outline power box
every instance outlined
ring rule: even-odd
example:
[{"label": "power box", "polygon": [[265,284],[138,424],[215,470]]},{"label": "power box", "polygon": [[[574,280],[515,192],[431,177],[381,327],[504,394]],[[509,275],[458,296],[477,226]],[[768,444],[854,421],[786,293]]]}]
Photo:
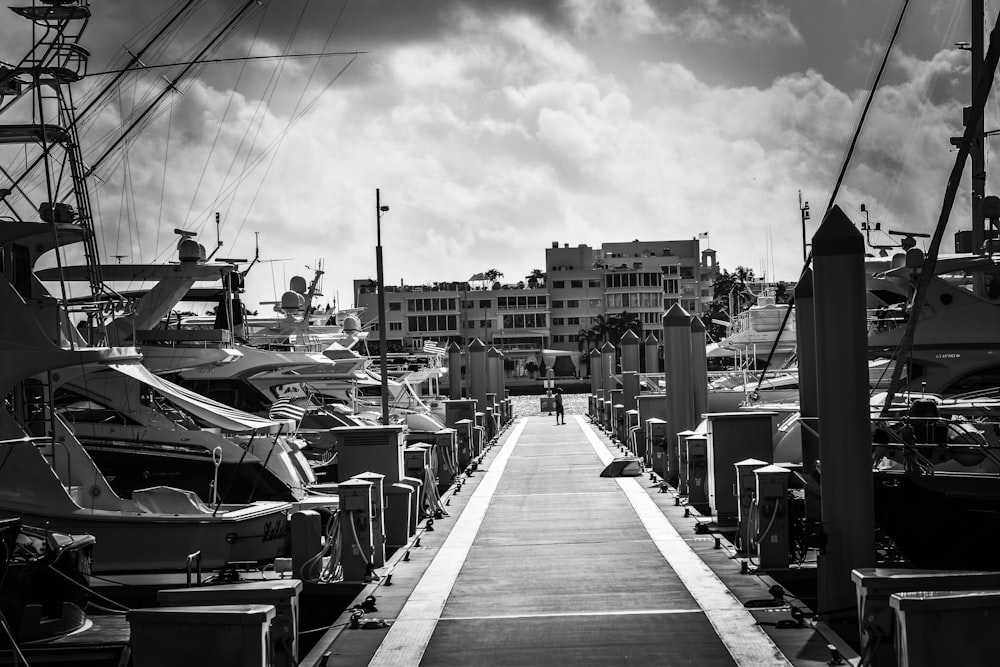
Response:
[{"label": "power box", "polygon": [[394,483],[399,481],[403,475],[403,452],[405,445],[402,426],[380,426],[378,427],[339,427],[331,429],[336,445],[338,472],[338,481],[343,482],[362,472],[376,472],[385,476],[387,483]]},{"label": "power box", "polygon": [[623,443],[626,441],[625,436],[625,406],[619,403],[612,406],[613,422],[613,436],[619,443]]},{"label": "power box", "polygon": [[687,455],[686,438],[691,435],[695,435],[696,431],[685,430],[677,433],[678,469],[678,484],[677,489],[679,495],[685,496],[689,494],[687,472]]},{"label": "power box", "polygon": [[662,477],[666,478],[667,472],[667,440],[669,436],[668,422],[663,419],[653,417],[645,421],[645,429],[647,446],[651,456],[651,464],[654,471]]},{"label": "power box", "polygon": [[767,462],[752,458],[740,461],[734,464],[736,471],[736,494],[738,498],[738,526],[736,544],[737,549],[745,553],[750,553],[750,528],[753,523],[751,510],[755,507],[757,479],[754,473],[757,469],[765,467]]},{"label": "power box", "polygon": [[456,430],[457,448],[457,462],[459,472],[464,471],[469,464],[474,455],[473,451],[475,435],[475,421],[468,419],[461,419],[453,425]]},{"label": "power box", "polygon": [[370,518],[372,548],[370,558],[373,567],[381,567],[385,566],[386,553],[385,496],[386,480],[385,476],[372,472],[363,472],[352,478],[372,483]]},{"label": "power box", "polygon": [[457,429],[452,428],[445,428],[436,432],[434,469],[436,474],[438,487],[441,492],[450,487],[461,470],[458,463]]},{"label": "power box", "polygon": [[474,399],[458,399],[444,401],[445,407],[445,426],[455,428],[458,421],[466,419],[471,420],[475,420],[475,413],[477,409],[477,401]]},{"label": "power box", "polygon": [[368,571],[367,565],[371,560],[373,545],[371,524],[372,520],[371,513],[373,490],[373,483],[360,479],[350,479],[339,484],[338,491],[341,513],[342,550],[340,556],[345,582],[363,582]]},{"label": "power box", "polygon": [[725,413],[712,413],[708,415],[708,462],[707,491],[711,510],[720,524],[735,524],[738,519],[738,507],[737,498],[733,491],[736,486],[736,476],[735,463],[748,458],[770,460],[772,456],[773,422],[777,413],[762,411]]},{"label": "power box", "polygon": [[787,494],[790,471],[776,464],[757,468],[754,472],[756,479],[756,537],[759,565],[761,569],[783,569],[788,567],[790,546],[790,527]]},{"label": "power box", "polygon": [[136,667],[174,667],[178,665],[211,665],[221,667],[269,667],[273,664],[270,626],[277,613],[272,605],[247,604],[240,605],[193,606],[134,609],[127,612],[126,618],[130,626],[130,644],[132,652],[132,664]]},{"label": "power box", "polygon": [[269,634],[274,667],[298,667],[299,598],[303,585],[299,579],[279,579],[264,581],[250,581],[241,583],[161,590],[157,592],[157,602],[164,607],[222,605],[228,604],[253,605],[273,605],[276,613],[270,624]]},{"label": "power box", "polygon": [[688,503],[702,513],[709,512],[706,477],[708,472],[707,451],[707,436],[698,434],[686,437],[685,442],[687,454]]},{"label": "power box", "polygon": [[637,452],[636,434],[640,429],[638,418],[638,410],[632,409],[625,412],[625,428],[626,438],[625,442],[628,449],[632,456],[643,456]]}]

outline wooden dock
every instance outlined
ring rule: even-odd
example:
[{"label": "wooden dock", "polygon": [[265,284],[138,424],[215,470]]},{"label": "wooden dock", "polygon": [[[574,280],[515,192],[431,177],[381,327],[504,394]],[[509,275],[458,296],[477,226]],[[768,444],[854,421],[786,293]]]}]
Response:
[{"label": "wooden dock", "polygon": [[[793,623],[789,606],[748,610],[746,602],[772,599],[767,578],[739,574],[739,565],[726,549],[717,549],[714,536],[695,534],[695,522],[647,477],[601,478],[599,472],[619,451],[583,417],[571,416],[566,425],[555,425],[554,417],[534,416],[519,419],[500,439],[459,493],[450,496],[449,516],[435,522],[434,531],[419,534],[419,543],[397,553],[386,567],[382,580],[367,587],[359,597],[375,596],[377,609],[361,619],[373,628],[351,628],[349,610],[322,637],[301,663],[302,667],[329,665],[508,665],[563,664],[586,665],[652,664],[691,665],[827,665],[832,658],[828,645],[838,640],[806,623]],[[850,658],[850,649],[842,644],[837,647]]]}]

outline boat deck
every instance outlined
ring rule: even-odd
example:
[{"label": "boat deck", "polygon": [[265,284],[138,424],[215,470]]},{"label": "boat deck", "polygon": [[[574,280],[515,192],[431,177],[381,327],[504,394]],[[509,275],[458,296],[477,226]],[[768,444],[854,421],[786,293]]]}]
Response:
[{"label": "boat deck", "polygon": [[599,472],[617,453],[610,441],[581,416],[570,416],[566,425],[555,425],[554,417],[536,416],[516,419],[461,490],[450,497],[449,515],[386,564],[390,577],[365,588],[358,600],[373,594],[379,611],[367,614],[364,620],[383,619],[389,627],[350,629],[348,610],[300,663],[304,667],[327,665],[502,665],[563,664],[826,665],[831,657],[828,640],[809,624],[787,628],[789,608],[747,609],[747,600],[770,600],[768,579],[739,574],[739,564],[709,535],[695,535],[695,522],[647,477],[601,478]]}]

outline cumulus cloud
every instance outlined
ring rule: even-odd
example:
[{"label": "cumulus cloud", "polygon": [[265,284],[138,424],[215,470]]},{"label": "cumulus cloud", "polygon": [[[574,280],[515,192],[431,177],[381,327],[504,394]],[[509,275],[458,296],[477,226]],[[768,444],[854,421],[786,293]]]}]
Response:
[{"label": "cumulus cloud", "polygon": [[[756,86],[707,83],[693,68],[674,59],[641,58],[611,72],[580,37],[600,25],[639,36],[653,30],[701,40],[800,40],[787,12],[770,2],[645,3],[568,0],[560,5],[573,20],[564,32],[551,16],[525,10],[503,11],[455,3],[434,18],[448,28],[392,43],[358,60],[343,79],[324,92],[331,71],[311,81],[303,99],[316,105],[294,128],[287,124],[310,71],[300,66],[282,74],[286,93],[231,92],[221,76],[194,84],[179,105],[136,140],[127,163],[99,190],[102,234],[108,248],[120,248],[130,228],[141,242],[127,241],[132,260],[171,246],[169,227],[185,224],[202,231],[203,242],[214,243],[213,211],[222,211],[224,255],[253,255],[253,232],[260,232],[263,257],[295,259],[254,269],[249,281],[251,307],[283,291],[286,279],[325,257],[329,298],[337,289],[345,306],[352,279],[374,277],[375,188],[392,210],[381,219],[388,282],[455,281],[495,266],[513,280],[544,264],[544,250],[552,242],[599,244],[606,241],[690,238],[707,229],[722,266],[751,266],[773,253],[778,278],[795,279],[801,266],[798,190],[820,211],[833,184],[863,100],[863,91],[839,89],[817,70],[794,72]],[[947,140],[961,114],[947,93],[964,77],[962,60],[945,54],[927,61],[905,54],[894,61],[901,81],[882,90],[839,201],[851,212],[862,202],[894,224],[929,226],[937,211],[948,163]],[[254,81],[268,81],[272,65],[258,64]],[[135,203],[121,215],[122,190],[130,190]],[[119,120],[111,106],[103,120],[105,130]]]},{"label": "cumulus cloud", "polygon": [[776,5],[769,0],[752,0],[736,3],[719,0],[704,0],[700,2],[677,1],[652,3],[647,0],[565,0],[572,22],[577,31],[619,36],[626,38],[647,35],[665,35],[693,42],[798,43],[802,41],[802,36],[792,20],[787,9]]}]

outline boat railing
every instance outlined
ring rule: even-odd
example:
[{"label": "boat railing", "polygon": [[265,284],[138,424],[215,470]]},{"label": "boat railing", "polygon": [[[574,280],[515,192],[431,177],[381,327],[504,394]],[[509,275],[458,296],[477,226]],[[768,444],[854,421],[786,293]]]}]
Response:
[{"label": "boat railing", "polygon": [[[67,489],[71,486],[72,479],[72,468],[71,464],[72,458],[68,448],[64,442],[58,442],[50,436],[25,436],[20,438],[0,440],[0,446],[27,443],[31,443]],[[63,472],[61,474],[56,454],[57,448],[63,453],[66,463],[62,466]]]},{"label": "boat railing", "polygon": [[891,415],[884,417],[871,417],[872,422],[875,427],[873,438],[873,467],[886,456],[903,464],[905,470],[930,475],[935,473],[935,456],[939,459],[946,454],[968,465],[989,461],[1000,470],[1000,446],[985,435],[980,427],[991,426],[994,433],[1000,432],[1000,422],[971,421],[937,416],[922,417]]},{"label": "boat railing", "polygon": [[761,381],[761,371],[745,368],[741,368],[731,371],[709,371],[708,378],[710,389],[721,390],[727,390],[743,388],[746,393],[752,393],[760,383],[760,388],[786,388],[774,386],[777,380],[788,378],[794,378],[797,387],[798,368],[779,369],[764,371],[764,377]]},{"label": "boat railing", "polygon": [[866,313],[868,334],[877,333],[892,330],[905,324],[908,318],[908,312],[901,306],[886,306],[884,307],[867,309]]},{"label": "boat railing", "polygon": [[199,330],[179,329],[157,329],[153,330],[138,330],[135,337],[137,343],[146,343],[166,347],[195,347],[207,349],[232,344],[232,336],[228,330],[220,329]]}]

